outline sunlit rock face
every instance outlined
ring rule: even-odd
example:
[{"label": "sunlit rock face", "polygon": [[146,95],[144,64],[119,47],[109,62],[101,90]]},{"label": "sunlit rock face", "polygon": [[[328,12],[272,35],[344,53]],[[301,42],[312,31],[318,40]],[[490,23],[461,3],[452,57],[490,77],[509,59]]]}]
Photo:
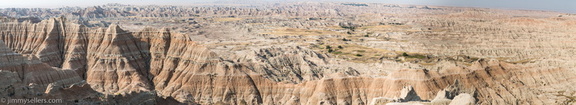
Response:
[{"label": "sunlit rock face", "polygon": [[[575,32],[571,29],[576,28],[576,17],[565,16],[559,17],[554,12],[506,10],[472,9],[468,8],[391,5],[387,4],[348,5],[333,3],[292,3],[259,8],[241,7],[235,8],[215,7],[126,6],[122,5],[112,5],[79,9],[61,9],[65,17],[49,18],[42,20],[38,18],[16,18],[2,17],[0,25],[0,96],[15,98],[41,97],[46,98],[66,98],[65,103],[74,104],[238,104],[247,105],[262,104],[347,105],[418,104],[467,105],[472,104],[571,104],[576,91],[574,53]],[[54,17],[53,13],[45,12],[41,9],[28,11],[16,9],[12,11],[2,9],[0,13],[15,14],[41,14],[46,17]]]}]

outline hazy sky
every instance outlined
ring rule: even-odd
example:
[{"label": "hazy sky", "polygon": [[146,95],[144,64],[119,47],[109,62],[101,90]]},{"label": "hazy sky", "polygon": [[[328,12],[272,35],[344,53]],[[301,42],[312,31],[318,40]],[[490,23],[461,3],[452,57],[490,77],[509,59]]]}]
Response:
[{"label": "hazy sky", "polygon": [[[576,13],[576,0],[310,0],[313,1],[326,1],[349,2],[383,3],[402,4],[434,5],[445,6],[479,7],[493,8],[510,9],[518,9],[541,10],[546,10],[563,12]],[[162,5],[182,5],[193,4],[202,2],[231,1],[246,3],[262,1],[272,2],[289,1],[308,1],[306,0],[161,0],[105,0],[38,0],[0,0],[0,8],[17,7],[30,7],[53,8],[67,6],[88,6],[101,5],[109,3],[119,3],[123,4],[144,5],[149,5],[153,4]]]}]

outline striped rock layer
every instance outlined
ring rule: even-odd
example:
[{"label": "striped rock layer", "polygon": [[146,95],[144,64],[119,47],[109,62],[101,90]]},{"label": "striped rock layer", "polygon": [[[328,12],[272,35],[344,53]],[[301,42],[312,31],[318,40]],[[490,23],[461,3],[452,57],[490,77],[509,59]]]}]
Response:
[{"label": "striped rock layer", "polygon": [[[120,94],[138,92],[155,92],[158,96],[166,98],[171,97],[182,103],[205,104],[225,103],[230,104],[284,104],[288,105],[299,104],[315,105],[320,104],[350,104],[354,105],[375,104],[397,98],[404,99],[417,96],[422,100],[430,101],[436,98],[442,99],[446,97],[450,100],[460,96],[437,95],[442,92],[451,93],[446,89],[457,84],[462,93],[467,93],[457,99],[475,100],[481,104],[552,104],[563,97],[553,94],[553,90],[574,91],[576,82],[573,81],[576,77],[572,71],[561,68],[539,69],[540,65],[522,66],[495,60],[480,59],[469,65],[450,66],[446,69],[435,71],[423,69],[404,69],[393,72],[387,76],[379,77],[349,76],[332,76],[294,83],[277,82],[265,77],[261,71],[241,63],[223,59],[210,50],[192,41],[188,35],[171,32],[167,29],[146,28],[140,31],[132,32],[124,30],[117,25],[112,25],[107,28],[93,28],[66,22],[65,18],[52,18],[35,23],[29,21],[21,22],[3,22],[0,26],[0,70],[7,70],[7,73],[1,72],[6,77],[19,77],[15,79],[5,80],[11,83],[21,82],[25,84],[33,83],[42,86],[47,86],[52,83],[68,86],[84,80],[96,91],[105,94]],[[454,102],[463,102],[459,100]]]}]

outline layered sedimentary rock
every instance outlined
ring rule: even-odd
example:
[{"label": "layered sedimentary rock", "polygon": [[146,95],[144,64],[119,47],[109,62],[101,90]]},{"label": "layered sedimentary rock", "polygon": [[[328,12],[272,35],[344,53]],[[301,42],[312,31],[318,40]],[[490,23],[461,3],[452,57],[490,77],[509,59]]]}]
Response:
[{"label": "layered sedimentary rock", "polygon": [[271,46],[273,47],[266,47],[249,52],[239,52],[239,54],[229,58],[236,62],[240,63],[249,68],[254,72],[258,74],[264,74],[266,78],[279,82],[283,82],[300,83],[304,81],[316,80],[321,78],[328,74],[337,73],[342,73],[345,75],[355,76],[360,74],[358,71],[352,68],[346,67],[336,67],[328,65],[336,62],[329,55],[322,53],[316,52],[307,48],[300,47],[296,46],[278,47]]},{"label": "layered sedimentary rock", "polygon": [[[165,74],[173,75],[170,71],[150,73],[149,68],[159,68],[165,66],[162,63],[152,62],[158,65],[150,66],[150,52],[148,48],[161,49],[165,47],[155,45],[151,47],[142,41],[150,41],[152,37],[160,38],[159,42],[167,42],[161,37],[157,37],[148,33],[137,33],[141,35],[148,34],[148,36],[140,36],[137,38],[130,32],[125,31],[114,25],[106,29],[92,29],[75,24],[65,25],[63,19],[54,18],[37,23],[23,22],[25,23],[12,22],[7,24],[3,24],[2,40],[12,40],[8,42],[1,41],[1,45],[3,58],[1,70],[8,70],[16,73],[8,73],[6,77],[18,77],[13,81],[9,79],[5,82],[24,84],[38,85],[39,91],[44,92],[43,87],[51,97],[66,97],[66,93],[82,90],[87,92],[79,92],[85,95],[79,98],[85,97],[89,103],[93,103],[95,97],[99,97],[100,93],[115,95],[109,97],[119,97],[120,94],[131,94],[125,97],[130,100],[145,100],[152,99],[151,103],[156,103],[156,94],[148,92],[155,89],[152,86],[154,76]],[[205,56],[201,54],[208,51],[202,50],[195,53],[191,51],[197,50],[189,39],[182,36],[171,36],[175,40],[168,44],[181,47],[174,47],[168,51],[175,55],[167,55],[169,60],[172,58],[178,59],[181,57],[200,57],[197,59],[201,59]],[[118,100],[99,100],[109,104],[114,104]],[[158,83],[167,81],[171,76],[170,77],[158,78]],[[192,55],[201,55],[197,56],[184,55],[189,53],[179,53],[183,50],[193,53]],[[193,47],[182,46],[181,42],[188,43]],[[83,77],[89,85],[82,85],[81,86]],[[38,26],[46,26],[45,29],[33,29]],[[18,30],[23,30],[21,33],[7,30]],[[11,50],[5,43],[15,48]],[[56,27],[66,31],[62,31],[54,29]],[[25,57],[19,53],[25,54],[29,57]],[[134,101],[126,101],[133,103],[139,103]],[[166,68],[171,69],[167,66],[173,63],[168,63]],[[65,68],[68,70],[60,70],[60,68]],[[44,56],[48,54],[53,54],[50,56]],[[203,65],[198,65],[195,67],[200,67]],[[160,101],[165,99],[158,98]],[[20,53],[12,52],[14,50]],[[189,60],[181,62],[189,62]],[[160,87],[163,85],[155,85]],[[13,28],[16,26],[20,28]],[[52,31],[45,31],[49,29]]]},{"label": "layered sedimentary rock", "polygon": [[[299,4],[278,6],[285,9],[268,9],[213,7],[200,7],[188,9],[174,7],[152,6],[157,9],[117,5],[72,9],[77,11],[64,14],[94,19],[129,16],[140,16],[140,18],[119,18],[142,22],[141,17],[174,17],[203,15],[207,17],[187,18],[183,22],[209,22],[190,29],[193,33],[179,33],[189,31],[171,30],[179,26],[188,26],[193,23],[180,24],[181,20],[169,18],[154,18],[161,20],[170,20],[175,26],[167,28],[145,28],[129,31],[120,25],[112,24],[107,27],[87,27],[76,23],[87,24],[79,21],[71,22],[61,17],[38,21],[32,18],[20,19],[3,18],[0,27],[1,52],[0,73],[2,77],[1,83],[40,88],[29,90],[14,90],[16,85],[0,85],[1,95],[10,96],[18,91],[28,94],[43,93],[48,97],[74,98],[69,102],[100,104],[152,104],[160,102],[175,102],[195,104],[375,104],[421,103],[426,104],[570,104],[574,91],[574,63],[571,59],[573,37],[569,36],[571,27],[570,18],[535,19],[518,17],[477,10],[429,7],[400,7],[392,5],[374,4],[367,6],[355,6],[336,4]],[[22,15],[45,11],[41,9],[13,9]],[[526,25],[545,25],[547,28],[533,28]],[[255,19],[240,16],[271,16]],[[558,37],[537,36],[540,34],[553,35]],[[373,62],[355,62],[353,61],[373,60]],[[562,23],[561,28],[551,23]],[[524,59],[529,59],[524,62],[512,62]],[[268,28],[274,31],[264,33]],[[16,15],[8,10],[8,15]],[[568,43],[548,43],[558,41]],[[389,11],[370,8],[382,8]],[[273,27],[285,27],[280,30]],[[380,18],[364,17],[366,15]],[[491,25],[498,24],[503,27]]]},{"label": "layered sedimentary rock", "polygon": [[96,90],[106,92],[115,92],[138,91],[148,91],[151,84],[146,76],[149,63],[147,60],[148,54],[139,48],[139,42],[133,38],[132,33],[122,30],[118,25],[111,25],[103,34],[96,34],[93,36],[89,36],[87,55],[87,72],[86,74],[87,82],[93,86]]},{"label": "layered sedimentary rock", "polygon": [[[475,61],[471,66],[458,66],[451,68],[434,71],[423,69],[408,69],[395,71],[384,77],[340,76],[327,77],[304,81],[298,84],[275,82],[273,78],[266,78],[262,75],[270,76],[270,74],[262,74],[261,68],[249,68],[255,66],[249,66],[222,59],[207,49],[191,41],[187,35],[170,32],[166,29],[152,29],[148,28],[140,32],[130,32],[122,30],[119,26],[113,25],[106,29],[91,29],[78,25],[68,24],[59,19],[50,19],[39,23],[29,23],[3,24],[2,28],[10,31],[2,31],[2,40],[11,40],[3,43],[20,53],[29,54],[30,58],[26,58],[17,53],[10,53],[11,49],[4,47],[5,56],[15,56],[7,60],[27,60],[32,59],[32,63],[22,63],[15,64],[3,63],[5,69],[24,74],[18,75],[22,81],[47,85],[58,80],[79,81],[80,77],[70,70],[54,70],[49,66],[74,69],[86,69],[75,71],[84,75],[87,82],[96,91],[108,94],[155,91],[162,97],[173,97],[180,102],[195,103],[215,103],[219,102],[237,104],[245,103],[250,104],[371,104],[375,98],[386,97],[401,97],[399,102],[425,100],[432,100],[439,90],[454,84],[454,80],[458,80],[464,89],[474,90],[474,97],[479,99],[478,103],[513,104],[517,102],[534,103],[554,103],[554,101],[533,94],[544,94],[545,92],[529,90],[533,88],[542,88],[549,84],[556,86],[572,86],[563,84],[571,84],[570,78],[575,78],[565,69],[533,70],[523,67],[493,60],[483,60]],[[266,64],[279,65],[275,67],[300,67],[293,65],[304,63],[308,65],[320,63],[324,61],[308,61],[300,56],[284,56],[288,58],[273,58],[282,53],[273,53],[269,48],[259,54],[266,59]],[[20,68],[22,64],[33,65],[24,67],[52,70],[53,73],[36,74]],[[46,74],[61,75],[72,75],[71,80],[64,77],[42,76]],[[309,52],[313,58],[323,56]],[[412,86],[407,90],[401,87]],[[306,75],[306,73],[295,73],[301,75]],[[41,58],[34,62],[35,57]],[[294,68],[286,70],[299,70]],[[36,28],[39,26],[47,28]],[[36,77],[27,79],[26,77]]]},{"label": "layered sedimentary rock", "polygon": [[78,76],[76,72],[72,70],[64,70],[57,68],[52,67],[47,64],[40,61],[33,56],[25,56],[18,53],[13,52],[10,48],[5,45],[4,41],[0,40],[0,72],[2,80],[2,84],[0,87],[0,94],[2,98],[11,98],[52,97],[47,95],[51,90],[55,89],[59,89],[82,83],[82,78]]},{"label": "layered sedimentary rock", "polygon": [[[3,41],[1,41],[0,48],[0,53],[2,60],[2,64],[0,67],[1,70],[6,70],[2,72],[11,72],[16,73],[13,76],[16,81],[20,81],[24,84],[38,85],[40,89],[50,84],[60,86],[67,86],[73,84],[82,80],[73,70],[63,70],[56,68],[54,68],[44,63],[40,62],[37,58],[32,57],[26,57],[18,53],[14,52],[5,45]],[[8,79],[6,80],[13,81],[12,79]],[[8,75],[12,73],[7,73],[6,75]],[[6,77],[11,77],[10,75]]]}]

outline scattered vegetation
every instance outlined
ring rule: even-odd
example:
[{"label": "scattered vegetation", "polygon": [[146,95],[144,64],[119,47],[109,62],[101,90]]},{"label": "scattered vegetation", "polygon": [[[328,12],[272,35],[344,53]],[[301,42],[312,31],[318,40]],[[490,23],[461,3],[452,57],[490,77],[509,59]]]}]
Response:
[{"label": "scattered vegetation", "polygon": [[533,63],[536,61],[532,61],[535,59],[523,59],[525,60],[514,61],[510,63],[517,64],[524,64],[529,63]]},{"label": "scattered vegetation", "polygon": [[467,58],[471,60],[471,62],[479,60],[481,58],[467,56]]},{"label": "scattered vegetation", "polygon": [[314,30],[310,29],[292,28],[279,28],[277,29],[271,30],[271,32],[265,33],[260,33],[263,34],[280,35],[292,36],[297,35],[336,35],[340,34],[342,33],[333,31],[325,30]]},{"label": "scattered vegetation", "polygon": [[350,29],[348,30],[356,31],[354,30],[358,27],[352,26],[341,26],[341,28]]},{"label": "scattered vegetation", "polygon": [[567,105],[571,105],[572,103],[576,103],[576,96],[572,96],[564,95],[564,92],[566,91],[559,91],[557,95],[555,96],[561,96],[566,98],[568,99],[564,101],[564,104]]},{"label": "scattered vegetation", "polygon": [[343,38],[342,41],[351,41],[353,40],[349,39]]},{"label": "scattered vegetation", "polygon": [[412,58],[423,59],[428,58],[426,56],[419,54],[411,54],[411,55],[406,53],[405,51],[403,54],[402,52],[402,56],[406,57],[407,58]]},{"label": "scattered vegetation", "polygon": [[402,56],[410,56],[405,52],[404,53],[403,51]]},{"label": "scattered vegetation", "polygon": [[[382,32],[399,31],[407,32],[416,31],[421,31],[419,30],[412,30],[410,26],[408,25],[400,25],[384,23],[384,25],[379,25],[367,26],[357,27],[356,31],[357,30],[368,31],[372,33],[377,32]],[[370,34],[369,32],[368,34]]]},{"label": "scattered vegetation", "polygon": [[353,33],[349,31],[345,33],[348,33],[346,34],[352,35]]},{"label": "scattered vegetation", "polygon": [[[396,55],[384,55],[387,53],[395,53],[390,51],[382,49],[366,47],[364,46],[353,44],[341,44],[327,43],[327,45],[320,46],[314,47],[315,46],[311,47],[316,49],[315,50],[324,52],[329,51],[327,53],[335,55],[335,57],[348,60],[353,62],[360,63],[369,63],[380,62],[382,57],[386,57],[386,58],[390,57],[394,57]],[[337,39],[340,40],[342,39]]]},{"label": "scattered vegetation", "polygon": [[332,47],[328,45],[327,44],[326,49],[328,49],[328,52],[331,53],[335,51],[336,50],[332,49]]}]

